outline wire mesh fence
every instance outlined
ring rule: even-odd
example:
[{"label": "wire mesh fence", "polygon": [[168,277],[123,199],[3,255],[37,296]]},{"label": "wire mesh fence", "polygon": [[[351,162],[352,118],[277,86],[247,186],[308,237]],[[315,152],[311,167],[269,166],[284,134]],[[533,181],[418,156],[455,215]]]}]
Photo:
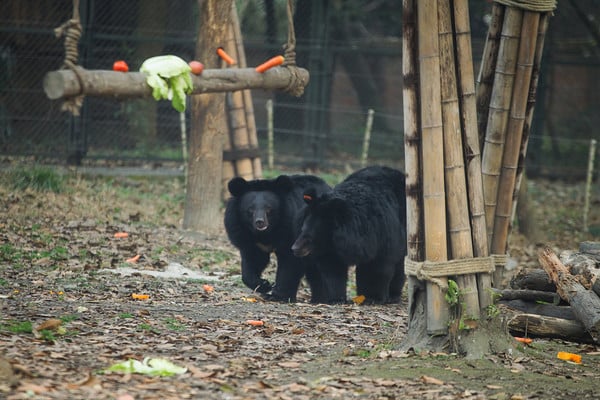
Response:
[{"label": "wire mesh fence", "polygon": [[[369,162],[403,167],[403,139],[401,49],[401,1],[372,2],[357,0],[338,2],[299,0],[294,20],[297,42],[297,64],[310,70],[311,82],[301,98],[257,89],[252,92],[260,149],[266,160],[267,100],[274,101],[275,165],[299,168],[354,168],[360,163],[368,110],[375,110],[369,149]],[[181,161],[181,117],[168,102],[143,99],[116,100],[111,98],[86,97],[79,118],[61,111],[61,100],[49,101],[41,87],[46,72],[61,68],[64,57],[63,40],[55,36],[54,29],[72,17],[73,2],[65,0],[5,0],[0,3],[0,155],[5,157],[26,156],[58,163],[92,164],[104,160],[119,163]],[[528,169],[534,173],[584,176],[590,139],[598,138],[600,91],[600,51],[594,37],[599,33],[581,22],[581,10],[589,17],[600,17],[597,0],[581,0],[558,8],[550,24],[528,156]],[[79,45],[79,64],[88,69],[111,69],[114,60],[125,59],[132,70],[137,70],[144,60],[155,55],[174,54],[187,61],[193,60],[198,27],[198,0],[80,0],[81,21],[84,29]],[[236,1],[248,64],[254,66],[280,52],[287,38],[286,0],[247,0]],[[480,60],[487,28],[486,21],[490,6],[488,2],[472,2],[471,15],[474,61]],[[188,110],[183,128],[189,129],[190,117]]]}]

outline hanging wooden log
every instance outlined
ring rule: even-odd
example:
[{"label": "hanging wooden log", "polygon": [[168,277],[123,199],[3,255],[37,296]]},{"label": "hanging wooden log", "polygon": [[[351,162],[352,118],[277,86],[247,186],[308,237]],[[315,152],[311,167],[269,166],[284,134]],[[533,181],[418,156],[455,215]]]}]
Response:
[{"label": "hanging wooden log", "polygon": [[[446,213],[445,200],[443,151],[443,126],[441,105],[439,36],[428,31],[438,32],[438,19],[437,0],[423,0],[417,2],[418,36],[419,80],[421,97],[420,102],[420,108],[422,144],[422,159],[427,161],[422,164],[423,182],[423,202],[425,249],[425,259],[432,261],[446,261],[448,256],[446,233]],[[431,335],[445,335],[448,330],[448,306],[444,298],[444,294],[438,285],[427,282],[427,332]],[[447,278],[440,278],[442,283],[447,282]]]},{"label": "hanging wooden log", "polygon": [[[105,96],[119,99],[137,97],[152,97],[152,89],[146,84],[146,76],[139,72],[121,72],[101,70],[88,70],[77,67],[77,73],[69,69],[48,72],[44,78],[43,87],[48,98],[52,100],[80,95],[93,96]],[[309,83],[309,73],[305,68],[291,67],[279,67],[273,68],[261,74],[257,72],[252,68],[226,69],[206,69],[200,76],[192,75],[194,87],[192,94],[211,93],[233,91],[245,89],[261,89],[270,90],[285,89],[296,83],[304,87]]]},{"label": "hanging wooden log", "polygon": [[[454,52],[454,31],[452,21],[453,12],[449,2],[441,1],[438,5],[438,22],[440,57],[442,115],[443,127],[443,141],[445,172],[444,176],[448,222],[448,230],[451,259],[473,258],[473,251],[463,154],[461,123]],[[455,281],[462,292],[462,317],[469,319],[478,319],[480,310],[476,278],[474,274],[466,274],[455,277]]]},{"label": "hanging wooden log", "polygon": [[595,341],[600,340],[600,298],[593,292],[587,289],[582,285],[576,279],[561,262],[554,252],[546,246],[539,254],[538,258],[540,263],[557,287],[557,291],[561,298],[569,303],[578,320],[583,323],[586,329]]}]

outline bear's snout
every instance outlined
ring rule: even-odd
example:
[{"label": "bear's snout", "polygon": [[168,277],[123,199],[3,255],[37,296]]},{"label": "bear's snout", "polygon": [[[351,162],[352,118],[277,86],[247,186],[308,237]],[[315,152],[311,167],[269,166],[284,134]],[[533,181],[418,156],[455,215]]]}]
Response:
[{"label": "bear's snout", "polygon": [[260,218],[256,218],[254,222],[254,225],[257,231],[263,231],[267,229],[268,227],[268,222],[265,220],[267,219]]}]

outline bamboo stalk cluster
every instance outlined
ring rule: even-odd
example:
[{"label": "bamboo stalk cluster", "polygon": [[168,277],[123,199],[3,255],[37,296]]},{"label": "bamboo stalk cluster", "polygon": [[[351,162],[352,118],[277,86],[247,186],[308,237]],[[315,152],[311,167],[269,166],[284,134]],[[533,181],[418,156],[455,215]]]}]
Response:
[{"label": "bamboo stalk cluster", "polygon": [[[434,0],[403,0],[403,51],[405,150],[407,181],[407,217],[408,257],[414,261],[427,261],[443,265],[446,260],[482,258],[506,252],[508,233],[526,151],[548,14],[523,10],[495,3],[476,90],[473,70],[468,7],[467,0],[442,1]],[[448,332],[449,308],[444,298],[443,284],[423,283],[410,275],[408,289],[411,314],[410,330],[417,310],[425,310],[427,334],[442,335]],[[461,320],[476,320],[491,302],[489,291],[492,285],[492,275],[486,272],[451,276],[461,290]],[[495,287],[501,283],[496,277]]]},{"label": "bamboo stalk cluster", "polygon": [[[545,34],[548,23],[549,14],[525,10],[494,3],[482,63],[477,82],[477,107],[479,132],[482,143],[482,173],[487,231],[487,236],[491,254],[506,254],[509,232],[516,205],[516,201],[521,181],[535,102],[536,92]],[[503,267],[498,267],[493,278],[495,287],[501,286]]]},{"label": "bamboo stalk cluster", "polygon": [[[258,144],[252,99],[250,90],[239,90],[226,93],[226,107],[229,135],[226,135],[223,150],[227,152],[233,150],[258,150]],[[262,165],[258,152],[255,156],[251,155],[232,160],[223,160],[223,198],[228,197],[227,182],[235,176],[243,177],[248,180],[262,178]],[[232,20],[224,47],[225,51],[234,58],[238,67],[243,68],[247,66],[240,25],[234,3],[232,10]]]}]

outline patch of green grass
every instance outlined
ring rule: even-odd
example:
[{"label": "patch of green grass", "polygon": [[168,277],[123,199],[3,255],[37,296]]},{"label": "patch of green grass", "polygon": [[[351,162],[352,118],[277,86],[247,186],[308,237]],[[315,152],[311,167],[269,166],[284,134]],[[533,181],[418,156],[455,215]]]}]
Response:
[{"label": "patch of green grass", "polygon": [[69,315],[65,315],[59,318],[65,324],[78,319],[78,316],[73,314]]},{"label": "patch of green grass", "polygon": [[64,177],[58,173],[52,168],[48,167],[35,166],[31,167],[22,167],[13,169],[7,173],[6,178],[8,185],[14,189],[20,190],[31,189],[38,191],[51,191],[57,193],[62,192],[64,188]]},{"label": "patch of green grass", "polygon": [[134,318],[134,315],[130,313],[121,313],[120,315],[119,313],[119,318],[125,319]]},{"label": "patch of green grass", "polygon": [[0,278],[0,286],[6,286],[8,285],[8,281],[6,279],[2,278]]},{"label": "patch of green grass", "polygon": [[180,323],[177,319],[173,318],[168,318],[164,320],[164,321],[168,329],[176,331],[182,331],[186,329],[186,327]]},{"label": "patch of green grass", "polygon": [[0,245],[0,260],[5,261],[11,262],[20,261],[23,257],[23,253],[18,249],[10,244],[7,243]]},{"label": "patch of green grass", "polygon": [[139,325],[139,327],[141,330],[151,332],[156,334],[160,334],[160,331],[151,325],[146,323],[143,323]]},{"label": "patch of green grass", "polygon": [[0,324],[0,331],[6,331],[19,334],[20,333],[26,333],[31,334],[33,331],[33,329],[31,321],[16,321],[10,320]]}]

